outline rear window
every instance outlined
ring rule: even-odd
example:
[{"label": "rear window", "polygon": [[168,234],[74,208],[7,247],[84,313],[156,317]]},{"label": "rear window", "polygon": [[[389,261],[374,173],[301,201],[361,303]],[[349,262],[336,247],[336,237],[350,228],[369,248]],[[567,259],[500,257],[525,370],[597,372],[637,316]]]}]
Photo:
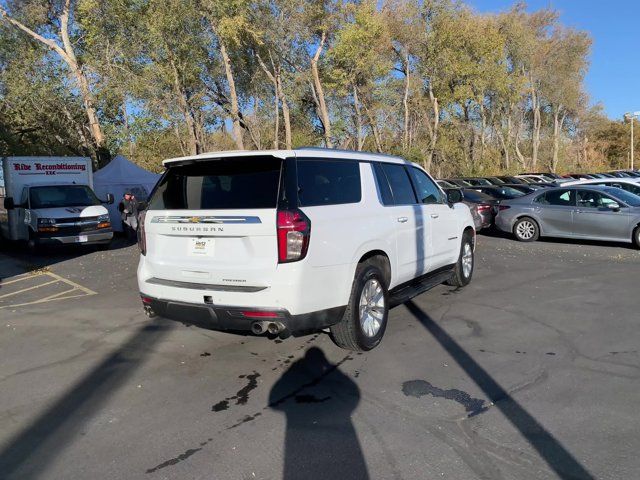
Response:
[{"label": "rear window", "polygon": [[250,209],[275,208],[277,205],[282,159],[266,156],[264,157],[236,158],[198,162],[188,165],[179,165],[170,168],[160,182],[149,204],[150,210],[167,209],[187,209],[191,210],[208,209]]},{"label": "rear window", "polygon": [[472,202],[488,202],[494,200],[494,197],[481,192],[470,189],[463,189],[463,198]]},{"label": "rear window", "polygon": [[313,160],[297,159],[298,191],[299,204],[303,207],[310,206],[331,205],[357,203],[361,201],[361,184],[359,163],[352,161]]}]

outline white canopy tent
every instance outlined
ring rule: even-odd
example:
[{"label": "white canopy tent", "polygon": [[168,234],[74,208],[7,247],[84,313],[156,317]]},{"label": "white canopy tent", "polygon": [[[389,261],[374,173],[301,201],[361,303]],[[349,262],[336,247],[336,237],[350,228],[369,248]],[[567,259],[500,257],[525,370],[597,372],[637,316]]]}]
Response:
[{"label": "white canopy tent", "polygon": [[146,200],[160,177],[160,175],[148,171],[134,164],[124,157],[119,155],[112,159],[110,163],[94,173],[94,189],[99,198],[105,198],[107,193],[112,193],[114,197],[114,204],[106,206],[109,212],[113,229],[116,231],[122,231],[122,225],[118,205],[126,192],[130,192],[139,200]]}]

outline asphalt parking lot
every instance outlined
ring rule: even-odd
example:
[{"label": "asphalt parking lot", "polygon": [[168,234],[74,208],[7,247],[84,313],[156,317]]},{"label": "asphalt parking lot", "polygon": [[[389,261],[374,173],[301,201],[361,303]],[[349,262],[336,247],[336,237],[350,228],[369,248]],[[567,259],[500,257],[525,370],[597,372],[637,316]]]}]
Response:
[{"label": "asphalt parking lot", "polygon": [[640,253],[624,245],[551,241],[523,244],[501,237],[479,236],[474,283],[462,290],[441,286],[393,310],[383,345],[364,355],[337,349],[325,333],[273,342],[264,338],[222,333],[160,319],[148,320],[142,313],[135,280],[138,249],[117,244],[109,252],[65,251],[34,258],[16,250],[0,253],[0,478],[95,479],[109,478],[250,479],[436,479],[633,479],[640,473],[640,415],[638,280]]}]

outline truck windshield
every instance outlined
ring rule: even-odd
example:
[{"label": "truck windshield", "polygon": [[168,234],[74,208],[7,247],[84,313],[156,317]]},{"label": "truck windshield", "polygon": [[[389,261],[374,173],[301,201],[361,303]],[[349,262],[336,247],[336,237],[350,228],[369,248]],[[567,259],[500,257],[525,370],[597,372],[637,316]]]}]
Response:
[{"label": "truck windshield", "polygon": [[53,186],[39,186],[30,188],[30,208],[34,209],[45,208],[76,207],[99,205],[100,202],[94,193],[88,186],[78,185],[57,185]]}]

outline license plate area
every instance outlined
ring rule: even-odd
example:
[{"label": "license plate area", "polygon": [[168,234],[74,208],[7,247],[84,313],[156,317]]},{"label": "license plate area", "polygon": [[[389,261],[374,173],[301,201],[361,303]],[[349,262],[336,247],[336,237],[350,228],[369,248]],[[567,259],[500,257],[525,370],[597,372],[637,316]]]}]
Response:
[{"label": "license plate area", "polygon": [[86,235],[78,235],[80,236],[76,237],[76,242],[79,243],[83,243],[88,241],[88,236]]},{"label": "license plate area", "polygon": [[196,257],[208,257],[213,256],[214,246],[214,240],[210,238],[191,238],[189,242],[189,246],[188,255]]}]

